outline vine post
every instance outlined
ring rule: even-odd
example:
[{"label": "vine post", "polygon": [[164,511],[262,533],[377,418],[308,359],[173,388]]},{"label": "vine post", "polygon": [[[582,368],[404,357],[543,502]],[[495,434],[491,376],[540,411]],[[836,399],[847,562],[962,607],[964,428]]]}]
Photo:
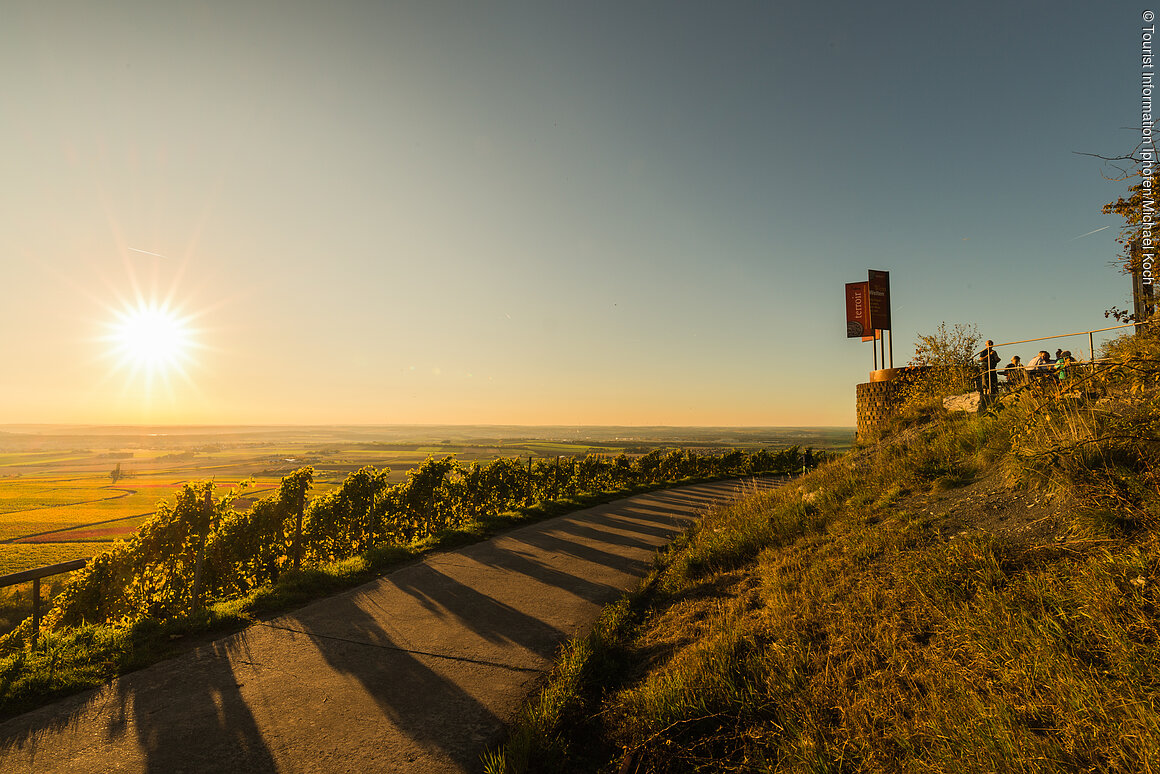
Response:
[{"label": "vine post", "polygon": [[32,648],[35,649],[38,641],[41,621],[40,608],[41,593],[40,582],[40,578],[38,577],[33,579],[32,584],[33,615],[32,632]]},{"label": "vine post", "polygon": [[556,455],[555,466],[553,475],[552,496],[553,500],[559,499],[559,485],[560,463],[561,455]]},{"label": "vine post", "polygon": [[296,520],[294,544],[294,557],[293,568],[295,571],[300,570],[302,553],[301,537],[306,497],[305,488],[299,495],[298,505],[296,511]]},{"label": "vine post", "polygon": [[200,535],[196,560],[192,597],[192,613],[195,614],[201,610],[201,589],[205,550],[208,534],[211,527],[213,515],[212,483],[207,483],[205,495],[203,524]]}]

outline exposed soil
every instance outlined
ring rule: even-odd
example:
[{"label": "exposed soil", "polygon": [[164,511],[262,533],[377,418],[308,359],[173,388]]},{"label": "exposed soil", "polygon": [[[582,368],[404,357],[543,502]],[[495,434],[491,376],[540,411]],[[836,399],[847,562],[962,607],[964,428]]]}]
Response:
[{"label": "exposed soil", "polygon": [[1012,489],[1006,485],[998,469],[994,468],[963,487],[914,494],[894,506],[929,515],[932,519],[932,529],[944,538],[992,535],[1015,544],[1030,546],[1060,541],[1065,538],[1062,525],[1069,510],[1067,504],[1042,492]]}]

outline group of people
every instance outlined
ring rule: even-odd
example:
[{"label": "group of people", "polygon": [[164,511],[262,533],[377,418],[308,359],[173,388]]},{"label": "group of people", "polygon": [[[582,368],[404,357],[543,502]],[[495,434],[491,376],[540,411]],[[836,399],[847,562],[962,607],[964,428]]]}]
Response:
[{"label": "group of people", "polygon": [[985,348],[977,355],[981,370],[980,388],[983,393],[992,394],[998,392],[998,375],[1005,375],[1007,385],[1015,386],[1026,383],[1032,379],[1052,377],[1065,382],[1069,377],[1069,366],[1075,361],[1070,351],[1061,349],[1056,350],[1054,360],[1046,350],[1041,350],[1028,363],[1023,364],[1019,356],[1013,356],[1010,362],[1002,369],[997,368],[1001,358],[994,350],[992,340],[987,340]]}]

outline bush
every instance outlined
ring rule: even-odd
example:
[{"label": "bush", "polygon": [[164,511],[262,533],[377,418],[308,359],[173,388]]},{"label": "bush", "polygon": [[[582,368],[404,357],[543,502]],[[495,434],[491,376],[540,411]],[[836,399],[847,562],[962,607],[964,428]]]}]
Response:
[{"label": "bush", "polygon": [[979,371],[975,358],[980,338],[976,327],[957,324],[949,330],[943,321],[933,334],[919,334],[914,356],[908,365],[916,371],[914,377],[906,380],[901,412],[920,412],[934,406],[940,406],[943,397],[969,392],[978,388]]}]

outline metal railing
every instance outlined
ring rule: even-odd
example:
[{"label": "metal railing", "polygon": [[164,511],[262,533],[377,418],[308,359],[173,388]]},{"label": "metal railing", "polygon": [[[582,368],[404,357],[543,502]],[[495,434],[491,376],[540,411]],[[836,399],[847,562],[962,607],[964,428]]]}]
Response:
[{"label": "metal railing", "polygon": [[[1030,367],[1023,362],[1014,366],[994,367],[980,367],[979,372],[980,391],[985,394],[992,394],[999,390],[998,376],[1003,375],[1006,380],[1005,384],[1029,383],[1034,379],[1053,373],[1057,360]],[[1136,327],[1152,321],[1143,321],[1067,334],[1061,334],[1000,343],[991,345],[992,350],[1018,344],[1087,335],[1089,339],[1089,357],[1086,364],[1094,364],[1103,361],[1095,359],[1094,340],[1094,333]],[[1068,351],[1070,362],[1076,364],[1083,362]],[[1010,373],[1014,369],[1021,377],[1016,381],[1012,381]],[[980,358],[986,350],[979,353]]]},{"label": "metal railing", "polygon": [[33,587],[32,595],[33,615],[33,623],[32,646],[37,644],[41,618],[40,611],[41,596],[40,579],[72,571],[83,568],[88,563],[88,559],[78,559],[61,563],[0,576],[0,588],[32,581]]},{"label": "metal railing", "polygon": [[1017,344],[1034,342],[1062,338],[1085,335],[1089,336],[1089,362],[1095,362],[1094,345],[1094,333],[1099,332],[1103,332],[1147,324],[1148,320],[1143,322],[1137,322],[1080,332],[1065,334],[1061,334],[1002,343],[993,345],[994,348],[1009,346]]}]

